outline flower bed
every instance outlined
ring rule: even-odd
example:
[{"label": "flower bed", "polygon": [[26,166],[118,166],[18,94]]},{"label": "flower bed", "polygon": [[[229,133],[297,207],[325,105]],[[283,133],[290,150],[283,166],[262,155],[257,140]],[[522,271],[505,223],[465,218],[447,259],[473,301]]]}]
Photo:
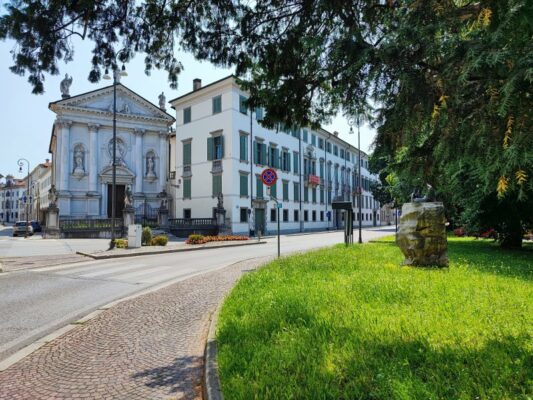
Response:
[{"label": "flower bed", "polygon": [[240,241],[249,240],[248,236],[236,235],[228,235],[206,236],[198,234],[191,234],[185,243],[190,244],[204,244],[209,242],[230,241]]}]

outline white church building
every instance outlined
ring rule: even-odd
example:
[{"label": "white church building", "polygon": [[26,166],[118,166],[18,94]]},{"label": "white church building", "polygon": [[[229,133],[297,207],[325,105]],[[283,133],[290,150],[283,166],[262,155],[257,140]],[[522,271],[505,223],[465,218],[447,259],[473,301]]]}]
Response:
[{"label": "white church building", "polygon": [[[113,84],[93,91],[70,97],[67,90],[63,90],[63,98],[49,104],[49,108],[57,115],[52,129],[49,151],[52,155],[53,165],[51,180],[58,194],[59,216],[63,218],[111,218],[113,123]],[[159,107],[150,102],[120,83],[116,87],[116,185],[116,217],[121,218],[124,205],[124,196],[128,188],[133,194],[134,207],[138,210],[147,208],[157,209],[163,199],[171,203],[167,185],[170,166],[169,152],[171,129],[175,119],[165,111],[165,101],[162,93]]]}]

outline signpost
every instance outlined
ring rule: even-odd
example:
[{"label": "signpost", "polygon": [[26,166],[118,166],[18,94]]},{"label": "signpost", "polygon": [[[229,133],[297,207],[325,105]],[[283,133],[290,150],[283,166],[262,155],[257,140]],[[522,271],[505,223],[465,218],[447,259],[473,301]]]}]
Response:
[{"label": "signpost", "polygon": [[345,211],[345,226],[344,237],[345,245],[353,244],[353,211],[352,206],[350,201],[334,201],[332,204],[332,209],[335,210],[339,209]]},{"label": "signpost", "polygon": [[[263,170],[261,174],[261,179],[264,184],[269,188],[276,183],[277,179],[278,179],[276,171],[270,168],[266,168],[268,169]],[[282,203],[279,203],[277,199],[270,194],[271,199],[276,203],[277,215],[277,247],[278,259],[280,256],[280,214],[279,210],[282,208]]]}]

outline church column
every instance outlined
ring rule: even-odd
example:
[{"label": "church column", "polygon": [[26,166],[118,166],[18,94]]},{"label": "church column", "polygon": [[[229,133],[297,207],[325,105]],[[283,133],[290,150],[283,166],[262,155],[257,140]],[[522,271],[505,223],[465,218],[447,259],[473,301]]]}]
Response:
[{"label": "church column", "polygon": [[143,150],[143,137],[145,133],[145,129],[138,129],[134,129],[135,139],[135,161],[134,159],[135,167],[135,172],[136,176],[135,181],[135,187],[134,192],[139,194],[143,192],[143,168],[144,164],[143,155],[142,148]]},{"label": "church column", "polygon": [[159,131],[159,141],[160,145],[159,154],[159,173],[160,193],[166,189],[166,171],[167,167],[166,154],[168,149],[167,144],[167,140],[168,134],[164,131]]},{"label": "church column", "polygon": [[89,136],[89,141],[90,145],[89,150],[89,192],[93,193],[97,193],[97,180],[98,172],[97,168],[98,162],[98,154],[97,135],[100,125],[98,124],[92,124],[88,124]]},{"label": "church column", "polygon": [[58,123],[61,139],[61,143],[60,160],[62,167],[60,171],[61,179],[61,185],[59,189],[61,191],[69,191],[69,177],[71,168],[70,145],[70,128],[72,124],[72,121],[63,120],[59,120]]}]

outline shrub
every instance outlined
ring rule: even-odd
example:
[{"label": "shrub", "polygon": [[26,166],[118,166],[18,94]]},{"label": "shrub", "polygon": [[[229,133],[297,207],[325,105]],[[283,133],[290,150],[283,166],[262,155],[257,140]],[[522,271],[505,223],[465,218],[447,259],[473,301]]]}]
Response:
[{"label": "shrub", "polygon": [[115,244],[116,248],[127,248],[128,246],[128,240],[126,239],[115,239]]},{"label": "shrub", "polygon": [[203,235],[199,234],[191,234],[190,236],[189,234],[188,240],[185,242],[188,244],[201,244],[206,243],[206,242]]},{"label": "shrub", "polygon": [[464,228],[460,227],[461,228],[454,229],[454,235],[458,237],[464,237],[466,233],[465,232]]},{"label": "shrub", "polygon": [[143,228],[141,239],[142,245],[150,245],[152,240],[152,231],[150,227],[147,227]]},{"label": "shrub", "polygon": [[152,238],[151,243],[152,246],[166,246],[168,242],[168,237],[164,235],[159,235]]}]

